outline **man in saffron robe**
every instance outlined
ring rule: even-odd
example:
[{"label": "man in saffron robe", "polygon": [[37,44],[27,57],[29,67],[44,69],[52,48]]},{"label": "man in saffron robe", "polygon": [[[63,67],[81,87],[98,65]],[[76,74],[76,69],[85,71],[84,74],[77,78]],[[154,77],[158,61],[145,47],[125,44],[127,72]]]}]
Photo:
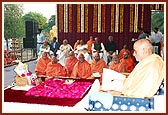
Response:
[{"label": "man in saffron robe", "polygon": [[104,60],[105,59],[100,58],[100,56],[98,52],[96,54],[95,52],[94,59],[91,64],[91,71],[93,76],[93,77],[97,77],[93,75],[95,73],[99,73],[100,77],[99,80],[100,84],[102,84],[102,80],[103,68],[107,68],[107,66]]},{"label": "man in saffron robe", "polygon": [[90,38],[87,42],[88,48],[89,53],[92,54],[92,45],[95,41],[93,37],[94,36],[90,36]]},{"label": "man in saffron robe", "polygon": [[94,57],[94,59],[91,64],[91,69],[92,73],[97,72],[99,72],[101,75],[103,72],[103,68],[107,68],[107,66],[104,60],[101,58],[100,57],[99,53],[96,53]]},{"label": "man in saffron robe", "polygon": [[124,63],[120,63],[120,61],[119,56],[115,53],[113,53],[113,57],[112,60],[109,65],[109,69],[113,70],[117,72],[126,72],[126,65]]},{"label": "man in saffron robe", "polygon": [[50,57],[49,59],[47,55],[48,53],[47,52],[43,52],[42,55],[41,59],[40,57],[39,60],[38,60],[35,68],[35,72],[37,76],[45,76],[46,75],[45,70],[47,68],[47,64],[51,61]]},{"label": "man in saffron robe", "polygon": [[74,67],[74,66],[77,62],[78,60],[75,56],[74,51],[70,51],[69,55],[70,56],[66,58],[65,67],[67,74],[67,76],[70,76]]},{"label": "man in saffron robe", "polygon": [[53,55],[52,60],[50,63],[49,62],[45,71],[46,72],[46,76],[53,77],[62,76],[66,76],[66,72],[62,65],[59,63],[58,62],[57,58],[58,57],[54,56]]},{"label": "man in saffron robe", "polygon": [[126,51],[130,54],[128,55],[131,55],[130,51],[127,49],[127,45],[126,44],[122,47],[124,48],[120,50],[119,55],[120,59],[124,58],[123,57],[124,52]]},{"label": "man in saffron robe", "polygon": [[152,97],[156,93],[160,86],[162,81],[166,76],[165,71],[165,66],[163,60],[159,55],[155,54],[152,53],[152,45],[150,41],[146,39],[140,39],[134,43],[134,55],[137,61],[139,61],[139,62],[135,67],[123,84],[123,89],[122,94],[126,95],[124,96],[139,97]]},{"label": "man in saffron robe", "polygon": [[80,78],[84,79],[91,78],[91,73],[92,75],[91,70],[91,68],[89,63],[84,59],[84,55],[81,53],[80,55],[79,53],[78,61],[75,65],[72,72],[71,77],[74,78]]},{"label": "man in saffron robe", "polygon": [[134,66],[134,62],[132,58],[130,57],[129,52],[125,51],[123,55],[123,57],[120,61],[120,63],[124,63],[122,64],[126,65],[126,71],[124,71],[129,73],[133,70]]}]

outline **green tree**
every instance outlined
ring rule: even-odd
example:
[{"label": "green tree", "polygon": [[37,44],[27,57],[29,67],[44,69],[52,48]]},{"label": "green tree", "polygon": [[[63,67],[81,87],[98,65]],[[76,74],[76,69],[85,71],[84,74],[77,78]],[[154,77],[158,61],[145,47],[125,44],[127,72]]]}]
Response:
[{"label": "green tree", "polygon": [[49,36],[50,31],[55,24],[55,15],[52,15],[48,21],[48,22],[45,28],[44,27],[44,31],[46,34],[47,32]]},{"label": "green tree", "polygon": [[8,39],[15,38],[22,38],[25,34],[24,30],[25,31],[24,21],[22,17],[23,13],[23,5],[19,4],[4,4],[4,37],[6,41],[7,49],[8,51]]},{"label": "green tree", "polygon": [[164,12],[162,11],[155,11],[153,12],[152,13],[152,30],[156,27],[158,27],[160,31],[164,34]]},{"label": "green tree", "polygon": [[48,21],[48,26],[51,30],[52,26],[56,25],[55,24],[55,15],[52,15]]}]

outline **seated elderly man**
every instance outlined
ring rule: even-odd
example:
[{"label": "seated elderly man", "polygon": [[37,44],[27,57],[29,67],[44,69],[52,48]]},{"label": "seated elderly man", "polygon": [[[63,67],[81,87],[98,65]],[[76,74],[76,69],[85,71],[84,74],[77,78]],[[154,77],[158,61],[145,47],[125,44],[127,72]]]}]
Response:
[{"label": "seated elderly man", "polygon": [[91,70],[90,64],[84,59],[84,55],[82,53],[80,54],[79,55],[79,59],[77,63],[75,65],[72,72],[71,77],[74,78],[81,78],[86,79],[87,78],[91,78],[92,73]]},{"label": "seated elderly man", "polygon": [[45,71],[47,67],[47,64],[51,61],[50,57],[49,59],[47,55],[49,54],[47,52],[43,52],[42,55],[41,59],[40,57],[39,60],[38,60],[35,68],[35,72],[37,76],[45,76],[46,75]]},{"label": "seated elderly man", "polygon": [[[104,60],[105,59],[100,58],[100,56],[98,52],[94,55],[94,59],[91,64],[91,68],[92,76],[95,77],[97,77],[97,75],[101,75],[100,76],[99,80],[101,85],[102,81],[103,68],[107,68],[107,66]],[[96,76],[95,75],[96,73]]]},{"label": "seated elderly man", "polygon": [[70,76],[74,67],[74,66],[77,62],[78,60],[75,56],[74,51],[70,51],[69,56],[68,58],[67,56],[65,63],[65,67],[67,74],[67,76]]},{"label": "seated elderly man", "polygon": [[109,69],[113,70],[117,72],[126,72],[126,64],[125,63],[121,63],[119,57],[120,56],[115,53],[113,53],[112,61],[111,61],[109,65]]},{"label": "seated elderly man", "polygon": [[165,69],[163,60],[159,55],[155,54],[152,53],[152,45],[150,41],[146,39],[140,39],[135,42],[133,48],[134,46],[134,55],[137,61],[139,61],[139,62],[135,67],[126,80],[124,81],[123,86],[122,94],[126,96],[137,97],[151,97],[156,93],[158,89],[161,84],[162,80],[166,77],[164,72],[165,70],[163,69]]},{"label": "seated elderly man", "polygon": [[123,54],[123,58],[120,60],[120,64],[121,63],[124,65],[126,65],[126,71],[124,71],[129,73],[133,70],[134,66],[134,61],[130,55],[129,52],[125,51]]},{"label": "seated elderly man", "polygon": [[91,69],[92,73],[97,72],[99,72],[101,75],[103,71],[103,68],[107,68],[107,66],[104,60],[100,58],[100,57],[99,53],[97,53],[94,55],[94,59],[91,64]]},{"label": "seated elderly man", "polygon": [[57,54],[59,62],[62,66],[65,66],[65,60],[68,56],[70,51],[74,49],[72,47],[69,43],[68,45],[68,41],[69,40],[65,39],[63,40],[63,44],[62,44],[57,52]]},{"label": "seated elderly man", "polygon": [[124,52],[126,51],[130,54],[128,55],[131,55],[131,53],[127,47],[127,45],[125,43],[123,46],[123,49],[120,50],[119,55],[120,59],[124,58],[123,57]]},{"label": "seated elderly man", "polygon": [[105,48],[106,46],[107,55],[108,63],[111,62],[112,58],[112,55],[115,51],[116,53],[117,47],[117,46],[114,40],[113,36],[108,36],[108,43],[107,41]]},{"label": "seated elderly man", "polygon": [[42,45],[40,46],[40,50],[38,54],[38,59],[37,60],[41,57],[43,52],[47,52],[49,57],[50,55],[50,45],[49,45],[47,40],[44,40]]},{"label": "seated elderly man", "polygon": [[91,63],[92,60],[91,57],[88,52],[88,45],[83,42],[85,41],[81,40],[80,39],[80,43],[77,47],[77,51],[76,49],[75,53],[79,55],[77,55],[78,58],[80,53],[82,53],[84,55],[85,59],[88,63]]},{"label": "seated elderly man", "polygon": [[52,61],[48,63],[47,67],[45,71],[46,72],[46,76],[53,77],[62,76],[66,76],[66,72],[63,66],[59,63],[58,62],[57,57],[56,56],[52,56]]},{"label": "seated elderly man", "polygon": [[87,40],[88,50],[91,55],[92,53],[92,45],[95,41],[93,37],[94,36],[90,36],[88,42]]},{"label": "seated elderly man", "polygon": [[[137,61],[139,61],[139,62],[135,67],[133,70],[126,79],[122,80],[116,84],[115,83],[116,87],[121,86],[122,86],[120,92],[117,93],[117,95],[124,95],[124,96],[140,98],[151,97],[155,95],[155,94],[158,90],[164,78],[166,77],[164,72],[165,70],[165,68],[163,60],[159,55],[155,54],[152,53],[152,45],[150,41],[146,39],[140,39],[135,42],[133,47],[134,49],[134,55]],[[114,93],[115,95],[115,92]]]}]

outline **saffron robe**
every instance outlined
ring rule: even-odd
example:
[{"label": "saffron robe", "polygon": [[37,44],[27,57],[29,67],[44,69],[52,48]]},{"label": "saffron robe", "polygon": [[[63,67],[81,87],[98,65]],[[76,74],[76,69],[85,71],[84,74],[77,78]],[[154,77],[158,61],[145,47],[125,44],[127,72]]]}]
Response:
[{"label": "saffron robe", "polygon": [[85,61],[81,63],[80,61],[77,62],[74,67],[71,75],[72,78],[78,78],[76,77],[83,78],[87,78],[91,77],[92,72],[91,74],[91,68],[89,63],[85,60],[83,60]]},{"label": "saffron robe", "polygon": [[123,63],[117,63],[117,64],[113,62],[111,62],[109,66],[109,69],[113,70],[117,72],[125,72],[126,70],[125,69],[127,68],[125,68]]},{"label": "saffron robe", "polygon": [[131,57],[131,54],[129,50],[127,49],[121,49],[119,53],[119,58],[122,59],[123,57],[124,52],[128,52]]},{"label": "saffron robe", "polygon": [[48,63],[47,67],[45,71],[46,71],[46,76],[54,77],[59,76],[65,76],[66,74],[66,72],[62,65],[59,63],[52,64],[52,62],[51,62],[49,63]]},{"label": "saffron robe", "polygon": [[74,45],[74,50],[77,50],[77,46],[79,45],[76,41]]},{"label": "saffron robe", "polygon": [[93,54],[92,53],[92,44],[96,41],[92,40],[88,40],[90,41],[87,41],[88,49],[89,53]]},{"label": "saffron robe", "polygon": [[65,63],[65,67],[67,74],[67,76],[70,76],[74,67],[74,66],[77,62],[79,60],[75,57],[73,58],[67,57]]},{"label": "saffron robe", "polygon": [[95,72],[103,73],[103,68],[107,68],[107,66],[104,60],[102,59],[100,59],[97,63],[94,59],[91,64],[91,69],[92,73]]},{"label": "saffron robe", "polygon": [[122,94],[126,95],[124,96],[139,97],[152,97],[156,93],[160,86],[163,79],[164,78],[166,77],[165,71],[165,67],[164,63],[162,59],[159,55],[153,54],[152,54],[141,61],[136,65],[134,69],[130,74],[126,80],[124,81]]},{"label": "saffron robe", "polygon": [[47,67],[47,65],[51,60],[51,59],[47,57],[48,58],[44,59],[41,57],[37,62],[35,69],[35,73],[37,70],[38,74],[36,75],[45,75],[45,71]]},{"label": "saffron robe", "polygon": [[130,57],[127,59],[122,58],[120,61],[120,63],[123,63],[121,64],[126,65],[126,70],[124,71],[129,73],[133,71],[132,70],[134,69],[134,62],[132,58]]}]

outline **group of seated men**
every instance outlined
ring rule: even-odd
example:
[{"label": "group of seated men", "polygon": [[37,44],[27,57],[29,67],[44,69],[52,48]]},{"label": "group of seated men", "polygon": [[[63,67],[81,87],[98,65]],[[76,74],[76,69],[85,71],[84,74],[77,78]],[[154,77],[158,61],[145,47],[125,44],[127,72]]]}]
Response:
[{"label": "group of seated men", "polygon": [[[72,78],[93,79],[93,73],[98,72],[101,76],[102,78],[103,68],[107,68],[123,73],[121,72],[126,72],[130,73],[128,77],[125,81],[123,81],[124,86],[123,84],[124,90],[123,88],[122,94],[129,96],[145,97],[149,97],[153,95],[155,91],[156,92],[164,77],[164,66],[163,59],[159,56],[157,54],[153,54],[152,51],[152,46],[149,40],[145,39],[141,39],[134,43],[134,55],[136,59],[136,60],[140,62],[136,65],[135,65],[133,60],[128,49],[126,49],[126,45],[120,52],[119,55],[113,51],[112,55],[112,59],[109,63],[109,66],[103,57],[104,53],[102,49],[104,45],[100,42],[98,38],[96,38],[94,42],[92,44],[91,48],[90,48],[83,46],[83,50],[79,50],[79,46],[83,44],[83,41],[81,42],[82,44],[78,44],[74,49],[76,48],[76,50],[72,50],[72,47],[68,44],[67,40],[64,40],[62,45],[60,47],[60,52],[56,54],[58,55],[53,55],[50,57],[48,56],[48,52],[44,52],[42,53],[42,57],[39,59],[35,68],[35,72],[37,76],[54,77],[58,77],[56,76],[63,77],[61,76]],[[92,51],[88,56],[92,55],[91,59],[93,59],[90,61],[86,60],[88,55],[85,55],[86,51],[88,53],[89,50]],[[65,62],[64,66],[60,61],[62,54],[64,54]],[[97,50],[94,49],[97,48]]]},{"label": "group of seated men", "polygon": [[[47,50],[41,50],[41,56],[40,57],[37,63],[35,71],[38,72],[37,75],[52,76],[63,76],[72,77],[89,78],[93,75],[92,74],[97,72],[102,75],[103,69],[104,68],[108,68],[114,70],[118,72],[125,73],[125,72],[129,73],[133,70],[134,66],[134,62],[132,57],[130,51],[128,50],[126,45],[124,45],[123,49],[117,55],[116,51],[115,53],[116,47],[115,43],[112,43],[111,47],[115,50],[111,50],[109,48],[105,48],[102,42],[101,43],[98,37],[96,37],[94,41],[92,36],[91,36],[89,41],[85,44],[83,40],[77,40],[77,41],[74,45],[74,50],[70,44],[69,45],[67,39],[63,40],[63,44],[58,47],[59,46],[52,47],[57,44],[55,39],[52,41],[56,43],[50,43],[52,44],[47,46],[46,44],[46,39],[45,41],[41,48],[45,46],[46,47],[47,47]],[[56,51],[52,57],[51,56],[49,52],[49,49],[53,49],[51,51]],[[113,42],[113,37],[109,35],[109,43]],[[47,64],[51,61],[52,64]],[[54,64],[59,63],[59,66],[57,65]],[[106,46],[110,47],[110,44]],[[39,73],[43,71],[43,74]],[[106,51],[105,49],[109,49],[109,50]],[[107,62],[108,59],[108,64]],[[56,70],[58,71],[53,71]]]}]

